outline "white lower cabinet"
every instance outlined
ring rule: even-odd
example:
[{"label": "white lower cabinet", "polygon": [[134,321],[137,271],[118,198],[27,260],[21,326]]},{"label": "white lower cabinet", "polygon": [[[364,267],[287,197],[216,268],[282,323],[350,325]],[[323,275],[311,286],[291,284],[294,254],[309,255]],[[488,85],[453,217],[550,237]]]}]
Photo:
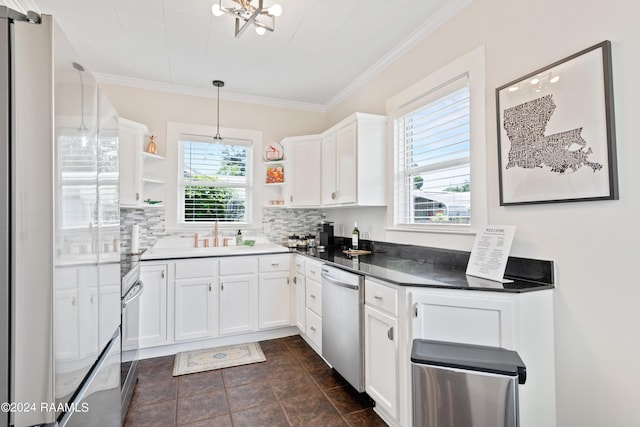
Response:
[{"label": "white lower cabinet", "polygon": [[296,272],[294,280],[295,288],[295,322],[300,332],[304,334],[306,331],[306,316],[305,312],[306,296],[305,294],[306,290],[305,282],[305,277],[303,273]]},{"label": "white lower cabinet", "polygon": [[365,279],[365,300],[364,317],[365,339],[365,387],[368,394],[376,403],[376,411],[387,421],[394,421],[398,420],[399,372],[399,336],[397,310],[397,293],[395,287],[376,281]]},{"label": "white lower cabinet", "polygon": [[257,284],[258,262],[257,257],[232,257],[220,259],[219,295],[219,335],[225,335],[253,331],[257,326]]},{"label": "white lower cabinet", "polygon": [[260,273],[259,277],[258,296],[259,306],[258,310],[259,316],[258,328],[263,329],[288,326],[292,324],[291,317],[291,302],[293,298],[295,290],[291,285],[290,274],[291,276],[291,257],[288,253],[284,255],[270,255],[259,257]]},{"label": "white lower cabinet", "polygon": [[398,385],[397,381],[398,371],[398,345],[397,338],[398,322],[397,318],[369,306],[365,306],[365,367],[366,391],[375,402],[377,407],[382,408],[393,418],[397,417],[398,406],[397,402],[398,394]]},{"label": "white lower cabinet", "polygon": [[291,300],[290,271],[278,273],[268,273],[260,274],[258,291],[259,309],[259,321],[258,325],[260,329],[288,326],[291,324]]},{"label": "white lower cabinet", "polygon": [[[517,293],[502,293],[449,289],[412,288],[408,300],[412,317],[411,332],[407,344],[407,352],[410,352],[412,339],[425,339],[500,347],[517,351],[524,363],[529,374],[524,385],[519,386],[519,418],[521,427],[555,426],[555,374],[553,320],[553,290]],[[400,368],[400,372],[410,373],[409,361],[406,368]],[[406,411],[408,420],[412,409],[407,405]]]},{"label": "white lower cabinet", "polygon": [[317,314],[308,308],[306,308],[306,335],[314,349],[320,354],[322,349],[322,318]]},{"label": "white lower cabinet", "polygon": [[217,297],[216,290],[214,286],[218,271],[218,261],[214,259],[208,259],[186,260],[176,261],[175,266],[174,297],[174,341],[180,342],[215,337],[217,333],[216,311]]},{"label": "white lower cabinet", "polygon": [[[163,264],[153,265],[147,265],[143,264],[141,267],[140,278],[144,285],[144,289],[140,297],[139,344],[141,348],[167,344],[169,343],[167,331],[168,321],[167,298],[168,296],[167,265]],[[125,336],[125,344],[128,337]]]},{"label": "white lower cabinet", "polygon": [[187,341],[206,338],[211,338],[217,335],[217,318],[216,314],[217,288],[214,284],[215,277],[204,277],[206,278],[184,279],[175,279],[175,312],[174,337],[175,341]]}]

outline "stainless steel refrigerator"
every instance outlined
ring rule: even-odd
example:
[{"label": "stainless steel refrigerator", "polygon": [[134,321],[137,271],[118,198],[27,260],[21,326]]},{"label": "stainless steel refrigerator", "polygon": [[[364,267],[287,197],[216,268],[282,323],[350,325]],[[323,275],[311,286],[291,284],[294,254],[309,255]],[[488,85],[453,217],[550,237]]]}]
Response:
[{"label": "stainless steel refrigerator", "polygon": [[46,423],[74,426],[120,426],[120,280],[118,174],[118,122],[116,113],[51,16],[23,15],[0,5],[0,216],[0,404],[0,425],[27,426]]}]

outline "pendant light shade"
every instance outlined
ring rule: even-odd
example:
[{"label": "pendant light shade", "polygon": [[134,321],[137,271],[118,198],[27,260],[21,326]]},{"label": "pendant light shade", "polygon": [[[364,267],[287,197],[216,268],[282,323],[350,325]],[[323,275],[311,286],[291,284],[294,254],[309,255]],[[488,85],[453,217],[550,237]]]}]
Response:
[{"label": "pendant light shade", "polygon": [[212,138],[216,141],[220,141],[224,138],[220,135],[220,87],[224,87],[224,82],[220,80],[214,80],[212,83],[214,87],[216,87],[218,92],[217,95],[217,130],[215,136]]}]

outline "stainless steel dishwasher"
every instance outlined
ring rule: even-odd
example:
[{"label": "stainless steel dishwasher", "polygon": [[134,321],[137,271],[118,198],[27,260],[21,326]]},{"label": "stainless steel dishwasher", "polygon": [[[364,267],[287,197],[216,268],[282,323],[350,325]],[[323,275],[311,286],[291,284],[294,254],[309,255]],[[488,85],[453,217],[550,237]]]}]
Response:
[{"label": "stainless steel dishwasher", "polygon": [[322,354],[326,361],[359,392],[364,392],[364,342],[363,319],[364,287],[364,276],[357,275],[334,267],[323,265],[322,270]]}]

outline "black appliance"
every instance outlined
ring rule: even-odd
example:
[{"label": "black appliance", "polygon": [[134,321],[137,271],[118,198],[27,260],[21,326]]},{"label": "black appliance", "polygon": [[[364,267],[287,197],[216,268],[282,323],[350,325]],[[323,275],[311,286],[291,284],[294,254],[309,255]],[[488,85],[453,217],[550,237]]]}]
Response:
[{"label": "black appliance", "polygon": [[318,250],[322,251],[332,246],[334,241],[334,231],[332,222],[322,221],[317,224],[317,228],[319,239]]}]

